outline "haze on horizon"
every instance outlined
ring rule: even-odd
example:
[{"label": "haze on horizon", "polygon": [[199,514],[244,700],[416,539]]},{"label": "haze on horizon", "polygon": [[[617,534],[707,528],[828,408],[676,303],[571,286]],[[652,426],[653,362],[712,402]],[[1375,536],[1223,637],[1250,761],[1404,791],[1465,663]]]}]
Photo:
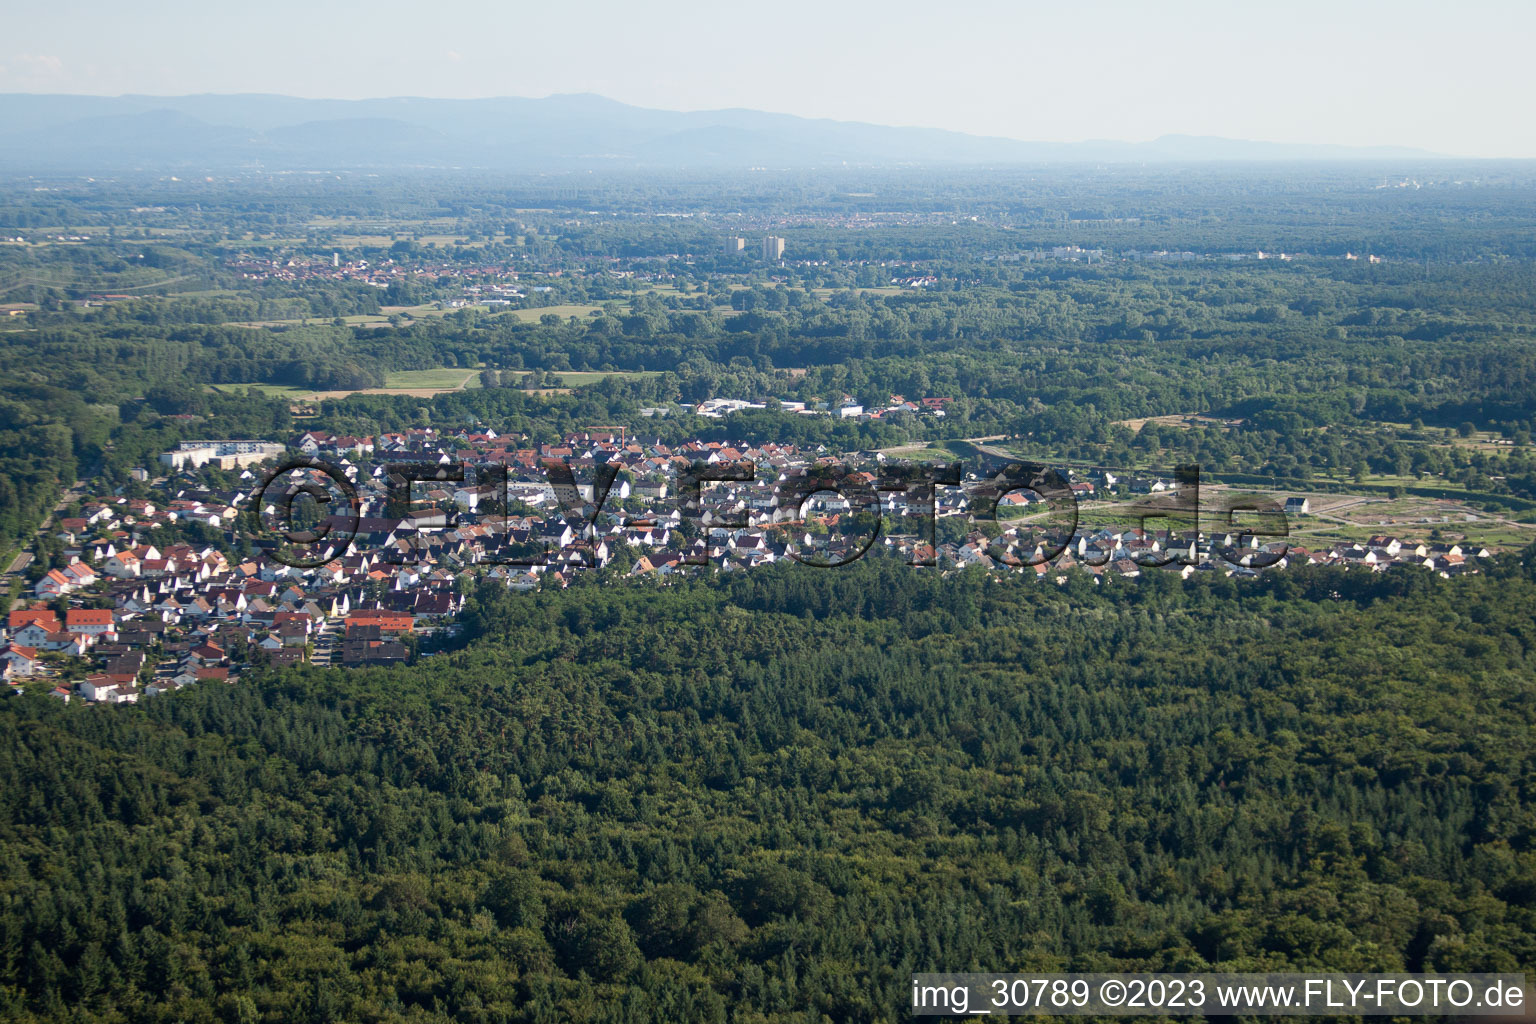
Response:
[{"label": "haze on horizon", "polygon": [[1456,156],[1536,158],[1527,49],[1536,36],[1536,6],[1516,0],[1470,0],[1454,7],[1420,0],[1240,5],[1188,0],[1172,6],[1093,0],[1069,8],[1035,2],[983,2],[939,7],[902,0],[880,5],[829,5],[790,0],[768,13],[686,0],[663,12],[606,0],[579,0],[558,7],[448,0],[424,8],[399,0],[349,8],[276,0],[260,9],[159,0],[128,6],[66,0],[12,10],[0,52],[0,92],[117,94],[272,93],[318,98],[539,96],[587,91],[643,107],[684,110],[736,107],[889,125],[932,127],[1033,141],[1147,140],[1166,134],[1210,135],[1263,141],[1416,147]]}]

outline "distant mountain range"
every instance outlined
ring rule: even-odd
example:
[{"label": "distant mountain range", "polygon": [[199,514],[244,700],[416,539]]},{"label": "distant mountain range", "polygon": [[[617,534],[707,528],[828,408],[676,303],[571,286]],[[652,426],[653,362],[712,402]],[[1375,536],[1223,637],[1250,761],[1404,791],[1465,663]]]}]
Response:
[{"label": "distant mountain range", "polygon": [[10,171],[264,167],[268,169],[403,168],[471,167],[492,169],[825,167],[831,165],[897,165],[1426,159],[1437,154],[1409,148],[1288,144],[1176,135],[1141,143],[1106,141],[1042,143],[945,131],[814,119],[742,109],[684,112],[640,108],[586,93],[543,98],[314,100],[264,94],[106,97],[73,95],[0,94],[0,168]]}]

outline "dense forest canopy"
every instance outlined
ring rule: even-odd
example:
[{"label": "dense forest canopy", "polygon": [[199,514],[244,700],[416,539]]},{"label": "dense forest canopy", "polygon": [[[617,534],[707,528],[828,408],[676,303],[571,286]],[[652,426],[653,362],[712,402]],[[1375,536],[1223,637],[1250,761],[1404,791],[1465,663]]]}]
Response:
[{"label": "dense forest canopy", "polygon": [[890,1021],[904,1015],[907,976],[920,970],[1528,970],[1535,959],[1535,582],[1517,559],[1480,578],[1297,570],[1246,587],[1159,575],[1099,588],[1080,580],[1061,589],[977,572],[946,578],[874,557],[835,573],[792,566],[663,586],[597,580],[527,598],[488,586],[474,593],[465,648],[392,671],[295,670],[113,710],[62,706],[40,695],[3,702],[0,941],[6,1015],[22,1020]]}]

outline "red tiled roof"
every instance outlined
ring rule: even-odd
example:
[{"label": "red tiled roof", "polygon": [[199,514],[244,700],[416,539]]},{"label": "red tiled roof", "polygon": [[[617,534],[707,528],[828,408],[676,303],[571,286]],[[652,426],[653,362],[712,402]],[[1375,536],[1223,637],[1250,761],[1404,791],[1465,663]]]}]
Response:
[{"label": "red tiled roof", "polygon": [[56,613],[48,609],[25,609],[9,612],[8,627],[13,632],[35,622],[48,632],[57,632],[61,627]]},{"label": "red tiled roof", "polygon": [[108,609],[68,609],[66,616],[66,626],[90,626],[111,625],[113,620],[112,611]]}]

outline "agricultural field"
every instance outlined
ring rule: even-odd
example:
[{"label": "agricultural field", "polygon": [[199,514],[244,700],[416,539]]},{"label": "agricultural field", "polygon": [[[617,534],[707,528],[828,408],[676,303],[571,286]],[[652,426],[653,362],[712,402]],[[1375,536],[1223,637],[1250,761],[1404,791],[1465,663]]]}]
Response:
[{"label": "agricultural field", "polygon": [[282,397],[296,403],[312,402],[345,397],[352,394],[388,394],[430,397],[447,392],[471,389],[480,387],[479,370],[441,368],[437,369],[388,372],[385,387],[355,390],[331,390],[325,391],[296,386],[259,383],[211,386],[211,390],[234,394],[249,388],[269,397]]}]

